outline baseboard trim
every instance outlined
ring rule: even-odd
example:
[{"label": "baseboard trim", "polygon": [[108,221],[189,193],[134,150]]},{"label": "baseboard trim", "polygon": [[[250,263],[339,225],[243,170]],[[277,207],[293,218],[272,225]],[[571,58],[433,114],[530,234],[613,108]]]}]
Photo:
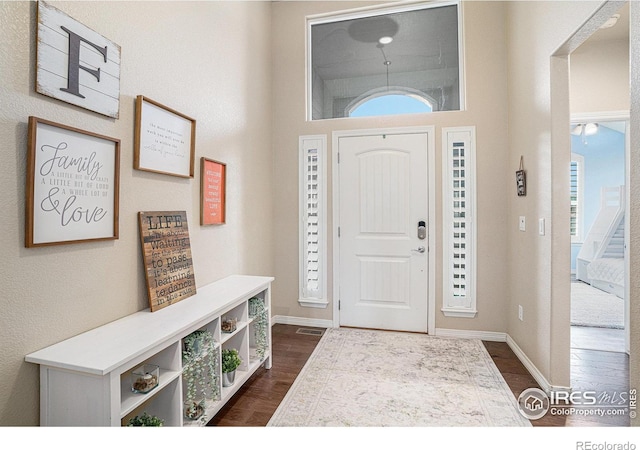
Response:
[{"label": "baseboard trim", "polygon": [[327,328],[333,328],[333,321],[325,319],[317,319],[297,317],[293,316],[276,315],[272,317],[272,324],[280,324],[300,326],[316,327]]},{"label": "baseboard trim", "polygon": [[556,386],[552,385],[518,345],[512,337],[507,333],[466,330],[450,329],[436,328],[436,336],[461,338],[472,339],[478,339],[486,341],[506,342],[517,357],[544,391],[548,394],[552,392],[571,392],[571,387],[563,386]]},{"label": "baseboard trim", "polygon": [[507,339],[506,341],[508,345],[517,357],[529,372],[544,391],[548,394],[552,392],[563,392],[561,391],[571,392],[571,388],[564,386],[555,386],[548,382],[546,378],[538,369],[535,365],[527,356],[521,348],[517,344],[510,335],[506,334]]},{"label": "baseboard trim", "polygon": [[470,330],[448,329],[440,328],[436,328],[435,333],[436,336],[469,339],[478,339],[487,341],[506,342],[507,337],[507,333],[497,332],[480,331]]}]

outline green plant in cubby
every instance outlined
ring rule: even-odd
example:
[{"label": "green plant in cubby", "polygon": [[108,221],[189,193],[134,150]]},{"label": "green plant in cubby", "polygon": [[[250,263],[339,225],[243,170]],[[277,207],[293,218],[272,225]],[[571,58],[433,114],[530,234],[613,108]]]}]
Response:
[{"label": "green plant in cubby", "polygon": [[249,308],[249,316],[255,319],[253,329],[257,355],[261,361],[263,360],[268,346],[267,332],[268,320],[268,312],[266,308],[264,300],[256,297],[255,297],[248,300]]},{"label": "green plant in cubby", "polygon": [[184,417],[191,420],[206,420],[205,411],[205,399],[210,398],[217,401],[220,397],[218,369],[218,354],[212,333],[207,330],[197,330],[184,338],[183,365],[183,378],[186,388],[184,407]]},{"label": "green plant in cubby", "polygon": [[136,426],[145,427],[160,427],[164,425],[164,420],[159,418],[160,417],[149,415],[146,411],[141,415],[137,415],[129,420],[127,424],[128,427],[138,427]]}]

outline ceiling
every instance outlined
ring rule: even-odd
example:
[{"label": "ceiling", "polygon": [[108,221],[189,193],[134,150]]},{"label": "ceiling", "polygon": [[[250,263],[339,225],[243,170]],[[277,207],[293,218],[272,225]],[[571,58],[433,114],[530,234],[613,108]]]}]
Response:
[{"label": "ceiling", "polygon": [[629,2],[626,2],[617,13],[620,16],[617,22],[613,27],[600,29],[586,41],[587,44],[593,42],[615,40],[629,40]]},{"label": "ceiling", "polygon": [[[617,12],[620,16],[614,26],[609,28],[601,28],[584,42],[578,49],[577,51],[584,51],[592,44],[606,41],[629,40],[629,4],[627,1],[622,8]],[[624,121],[603,121],[598,123],[601,125],[624,134],[625,133],[626,125]]]},{"label": "ceiling", "polygon": [[[457,10],[454,5],[361,18],[328,23],[312,25],[313,67],[317,75],[325,81],[384,74],[388,67],[391,74],[414,72],[458,66],[458,53]],[[378,39],[387,35],[394,39],[391,43],[384,45],[379,44]]]},{"label": "ceiling", "polygon": [[[414,11],[410,11],[313,25],[312,31],[313,59],[312,63],[317,75],[324,80],[346,79],[355,77],[385,74],[387,67],[384,61],[389,61],[388,67],[391,74],[457,67],[458,55],[457,13],[454,6],[445,6]],[[629,6],[628,2],[618,11],[620,17],[616,25],[610,28],[601,29],[587,40],[584,45],[599,41],[629,39]],[[389,34],[394,39],[391,43],[383,46],[378,43],[378,38]]]}]

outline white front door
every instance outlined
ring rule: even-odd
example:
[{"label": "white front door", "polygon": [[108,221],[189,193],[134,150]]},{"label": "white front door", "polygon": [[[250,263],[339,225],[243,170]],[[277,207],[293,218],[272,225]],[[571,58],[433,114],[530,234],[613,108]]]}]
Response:
[{"label": "white front door", "polygon": [[339,161],[339,273],[340,326],[423,332],[427,332],[428,233],[425,228],[423,240],[419,236],[419,225],[428,226],[428,194],[427,165],[428,137],[427,133],[340,137],[338,141]]}]

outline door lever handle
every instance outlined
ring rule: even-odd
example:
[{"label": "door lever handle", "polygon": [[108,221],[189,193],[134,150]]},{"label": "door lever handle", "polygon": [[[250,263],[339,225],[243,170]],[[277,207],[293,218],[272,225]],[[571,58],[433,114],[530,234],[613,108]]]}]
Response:
[{"label": "door lever handle", "polygon": [[426,250],[424,246],[419,246],[418,248],[414,249],[411,250],[411,251],[420,253],[424,253]]}]

